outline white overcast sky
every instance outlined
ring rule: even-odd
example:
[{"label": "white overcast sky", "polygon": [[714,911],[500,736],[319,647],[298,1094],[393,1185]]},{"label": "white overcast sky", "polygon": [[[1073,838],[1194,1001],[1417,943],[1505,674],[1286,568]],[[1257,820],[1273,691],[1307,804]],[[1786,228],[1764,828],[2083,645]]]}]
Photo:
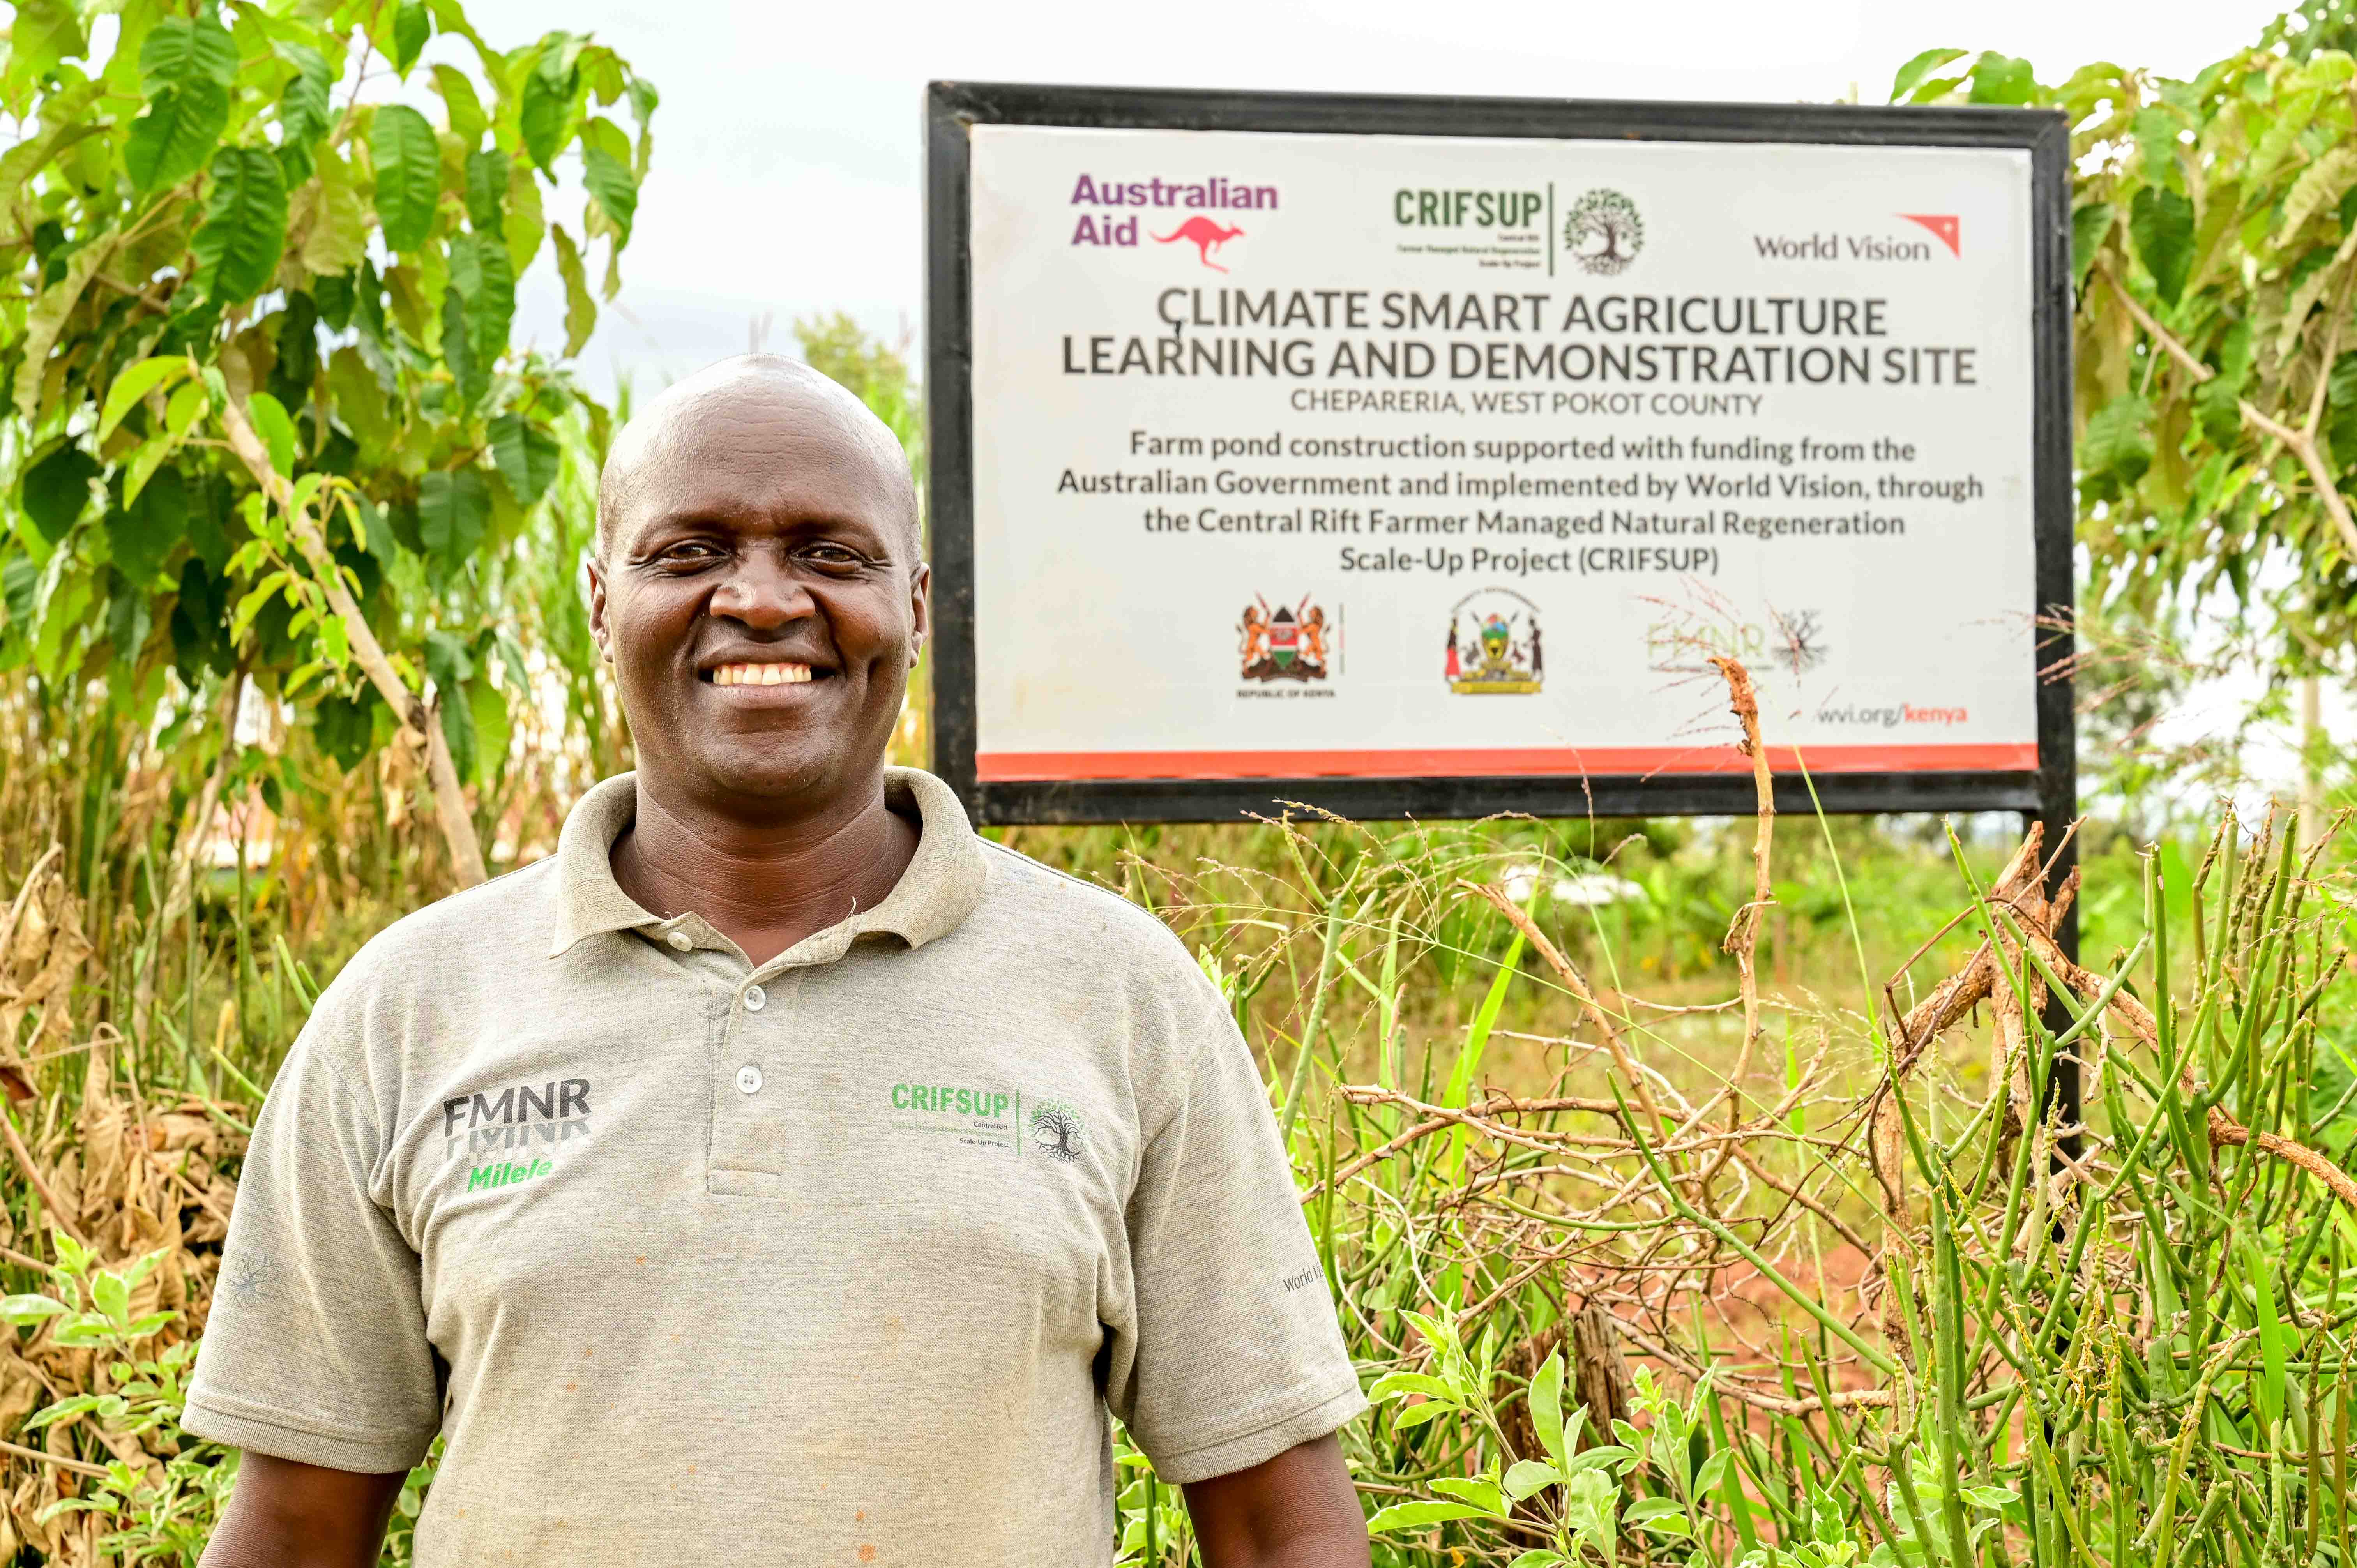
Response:
[{"label": "white overcast sky", "polygon": [[[929,79],[1163,86],[1765,102],[1886,99],[1895,68],[1926,47],[1990,48],[2029,58],[2047,81],[2099,58],[2184,76],[2253,38],[2280,7],[2244,0],[2148,0],[2132,8],[2078,0],[1986,0],[1938,5],[1916,0],[1186,0],[1172,5],[841,0],[787,5],[763,0],[478,0],[473,16],[493,43],[510,48],[553,27],[594,31],[662,90],[653,166],[623,266],[625,288],[582,359],[585,376],[602,391],[624,372],[644,392],[747,345],[756,318],[770,318],[770,346],[791,351],[790,322],[800,314],[841,307],[879,333],[921,327],[921,94]],[[520,327],[545,343],[563,337],[554,270],[544,259],[524,285]]]}]

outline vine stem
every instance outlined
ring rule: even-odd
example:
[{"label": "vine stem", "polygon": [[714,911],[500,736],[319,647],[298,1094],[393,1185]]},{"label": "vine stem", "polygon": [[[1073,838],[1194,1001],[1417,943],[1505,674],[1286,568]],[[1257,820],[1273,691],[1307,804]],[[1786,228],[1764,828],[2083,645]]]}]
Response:
[{"label": "vine stem", "polygon": [[384,701],[425,742],[436,815],[460,887],[473,886],[487,879],[485,864],[450,752],[432,704],[409,689],[389,660],[345,585],[318,525],[307,509],[295,506],[291,483],[276,470],[240,402],[231,398],[223,408],[223,424],[229,445],[270,500],[285,513],[296,543],[345,629],[353,657]]},{"label": "vine stem", "polygon": [[[2322,404],[2312,410],[2308,428],[2296,428],[2265,414],[2247,399],[2237,398],[2237,408],[2244,421],[2285,446],[2296,456],[2307,471],[2319,499],[2338,532],[2346,555],[2357,562],[2357,523],[2315,440],[2315,415]],[[2198,360],[2132,297],[2105,257],[2098,260],[2095,267],[2130,315],[2158,345],[2201,383],[2214,379],[2218,371]],[[2330,373],[2330,362],[2319,367],[2319,379]]]}]

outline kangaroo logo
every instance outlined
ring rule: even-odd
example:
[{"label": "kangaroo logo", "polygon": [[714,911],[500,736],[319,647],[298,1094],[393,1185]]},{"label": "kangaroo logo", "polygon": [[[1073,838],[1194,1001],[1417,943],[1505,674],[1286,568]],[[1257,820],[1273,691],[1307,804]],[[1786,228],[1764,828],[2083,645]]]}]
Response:
[{"label": "kangaroo logo", "polygon": [[1230,240],[1243,235],[1243,230],[1233,228],[1223,228],[1211,220],[1199,214],[1189,217],[1172,234],[1153,236],[1158,242],[1168,243],[1183,241],[1196,244],[1203,266],[1224,273],[1229,270],[1210,260],[1211,252]]}]

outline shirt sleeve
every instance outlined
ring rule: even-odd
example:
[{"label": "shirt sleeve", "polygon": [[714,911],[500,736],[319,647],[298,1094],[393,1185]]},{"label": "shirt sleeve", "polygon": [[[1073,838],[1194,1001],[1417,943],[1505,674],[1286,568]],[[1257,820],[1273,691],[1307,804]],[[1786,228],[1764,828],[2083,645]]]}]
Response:
[{"label": "shirt sleeve", "polygon": [[1205,1026],[1216,1032],[1167,1120],[1145,1147],[1127,1216],[1134,1287],[1134,1333],[1113,1337],[1107,1402],[1165,1480],[1182,1484],[1245,1469],[1338,1428],[1367,1407],[1340,1332],[1329,1290],[1261,1078],[1247,1046],[1222,1007]]},{"label": "shirt sleeve", "polygon": [[336,1001],[332,987],[290,1053],[265,1099],[242,1173],[220,1273],[185,1412],[186,1429],[220,1443],[306,1463],[363,1474],[406,1470],[423,1457],[440,1424],[440,1380],[425,1327],[418,1257],[372,1194],[371,1178],[383,1141],[369,1099],[356,1090],[334,1059]]}]

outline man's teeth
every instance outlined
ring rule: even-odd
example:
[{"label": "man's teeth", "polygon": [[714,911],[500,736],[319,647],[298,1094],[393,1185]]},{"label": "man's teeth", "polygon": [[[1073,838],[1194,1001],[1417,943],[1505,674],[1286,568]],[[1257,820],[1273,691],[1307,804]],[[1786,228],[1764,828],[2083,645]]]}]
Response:
[{"label": "man's teeth", "polygon": [[733,663],[717,667],[713,672],[713,682],[719,685],[772,685],[807,682],[813,677],[809,665],[797,663]]}]

